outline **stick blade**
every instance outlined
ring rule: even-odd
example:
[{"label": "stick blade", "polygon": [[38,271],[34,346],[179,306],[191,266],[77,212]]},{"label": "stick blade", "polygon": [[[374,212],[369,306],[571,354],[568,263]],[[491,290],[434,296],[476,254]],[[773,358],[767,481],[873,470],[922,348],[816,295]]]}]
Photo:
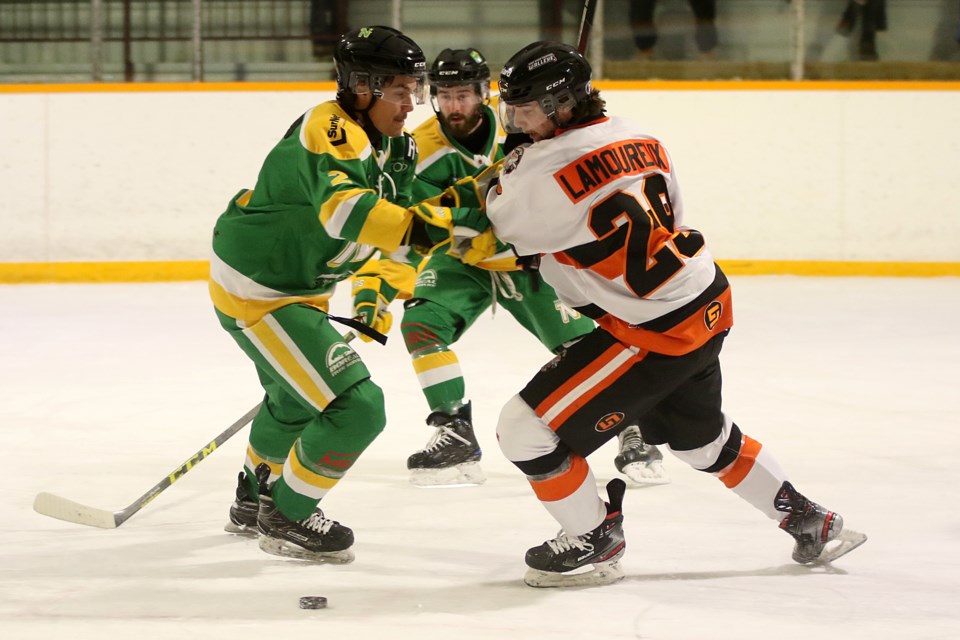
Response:
[{"label": "stick blade", "polygon": [[33,507],[36,512],[46,516],[65,521],[89,526],[107,529],[115,529],[118,525],[116,513],[87,506],[50,493],[42,492],[36,496]]}]

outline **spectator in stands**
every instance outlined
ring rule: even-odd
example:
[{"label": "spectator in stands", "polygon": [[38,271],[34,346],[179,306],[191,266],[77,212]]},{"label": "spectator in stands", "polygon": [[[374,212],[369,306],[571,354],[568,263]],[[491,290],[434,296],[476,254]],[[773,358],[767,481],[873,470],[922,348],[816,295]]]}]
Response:
[{"label": "spectator in stands", "polygon": [[[656,0],[630,0],[630,23],[634,36],[634,41],[638,50],[638,57],[642,59],[652,59],[654,55],[654,48],[657,41],[657,30],[654,23],[654,13],[656,6]],[[711,59],[715,57],[718,40],[716,25],[716,0],[687,0],[695,17],[695,40],[699,57],[703,59]]]},{"label": "spectator in stands", "polygon": [[850,36],[855,29],[858,17],[860,18],[861,28],[858,51],[859,59],[866,61],[874,61],[879,59],[876,44],[876,32],[887,30],[886,5],[886,0],[848,0],[847,5],[836,28],[837,32],[844,36]]},{"label": "spectator in stands", "polygon": [[346,0],[310,0],[310,6],[309,29],[313,55],[316,60],[325,61],[331,60],[336,45],[339,40],[341,34],[347,30],[346,21]]},{"label": "spectator in stands", "polygon": [[572,25],[578,29],[583,7],[583,0],[538,0],[540,23],[540,39],[547,41],[564,41],[568,39],[564,33],[564,24]]}]

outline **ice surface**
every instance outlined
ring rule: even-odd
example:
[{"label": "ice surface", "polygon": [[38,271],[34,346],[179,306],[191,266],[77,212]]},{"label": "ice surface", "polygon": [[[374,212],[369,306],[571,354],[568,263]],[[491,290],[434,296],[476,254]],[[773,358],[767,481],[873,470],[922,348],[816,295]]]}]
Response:
[{"label": "ice surface", "polygon": [[[625,499],[626,580],[613,586],[569,591],[531,589],[522,584],[524,550],[556,534],[556,526],[497,447],[493,433],[500,407],[549,356],[504,310],[483,317],[456,348],[466,374],[488,481],[478,488],[422,489],[409,485],[404,460],[430,436],[423,421],[427,411],[397,332],[387,346],[354,343],[387,395],[388,427],[323,504],[327,514],[355,528],[357,561],[347,566],[319,566],[267,556],[252,541],[222,532],[245,447],[246,429],[117,530],[99,530],[49,519],[31,511],[32,498],[43,490],[108,510],[125,507],[261,399],[252,366],[215,320],[203,283],[0,286],[0,451],[4,455],[5,516],[0,522],[0,634],[5,639],[199,638],[478,639],[802,639],[817,638],[924,639],[960,637],[960,513],[952,494],[958,483],[960,440],[960,279],[733,278],[736,325],[724,348],[725,407],[742,429],[774,452],[801,492],[843,514],[848,526],[869,534],[870,541],[829,568],[805,568],[790,561],[792,540],[712,477],[693,471],[668,454],[664,462],[673,484],[629,491]],[[613,477],[613,442],[590,457],[599,483]],[[307,594],[328,597],[327,610],[300,610],[297,599]],[[346,298],[337,297],[334,312],[348,313]]]}]

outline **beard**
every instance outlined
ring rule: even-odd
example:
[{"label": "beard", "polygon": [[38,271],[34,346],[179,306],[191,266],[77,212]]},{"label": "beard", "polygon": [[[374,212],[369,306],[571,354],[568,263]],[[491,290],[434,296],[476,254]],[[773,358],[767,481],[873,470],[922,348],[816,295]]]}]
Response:
[{"label": "beard", "polygon": [[465,138],[477,128],[481,121],[482,117],[481,109],[478,108],[467,115],[457,114],[460,118],[456,122],[452,122],[442,113],[438,114],[439,118],[444,129],[456,139],[461,139]]}]

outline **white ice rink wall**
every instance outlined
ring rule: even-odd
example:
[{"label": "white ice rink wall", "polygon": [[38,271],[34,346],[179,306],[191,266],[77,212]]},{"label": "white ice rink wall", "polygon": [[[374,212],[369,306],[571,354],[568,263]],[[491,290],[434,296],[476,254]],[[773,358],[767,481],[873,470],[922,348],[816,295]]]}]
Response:
[{"label": "white ice rink wall", "polygon": [[[720,261],[735,261],[764,273],[764,265],[788,260],[806,264],[868,263],[884,265],[935,265],[932,274],[960,274],[960,134],[960,83],[600,82],[610,113],[635,118],[643,131],[660,138],[672,155],[684,194],[687,224],[703,231]],[[197,264],[206,259],[211,228],[228,199],[243,187],[253,187],[262,159],[295,118],[314,104],[333,97],[332,83],[255,85],[247,84],[0,86],[0,190],[0,281],[30,281],[30,272],[48,264],[107,263],[122,267],[123,263]],[[408,119],[409,129],[433,113],[423,104]]]}]

